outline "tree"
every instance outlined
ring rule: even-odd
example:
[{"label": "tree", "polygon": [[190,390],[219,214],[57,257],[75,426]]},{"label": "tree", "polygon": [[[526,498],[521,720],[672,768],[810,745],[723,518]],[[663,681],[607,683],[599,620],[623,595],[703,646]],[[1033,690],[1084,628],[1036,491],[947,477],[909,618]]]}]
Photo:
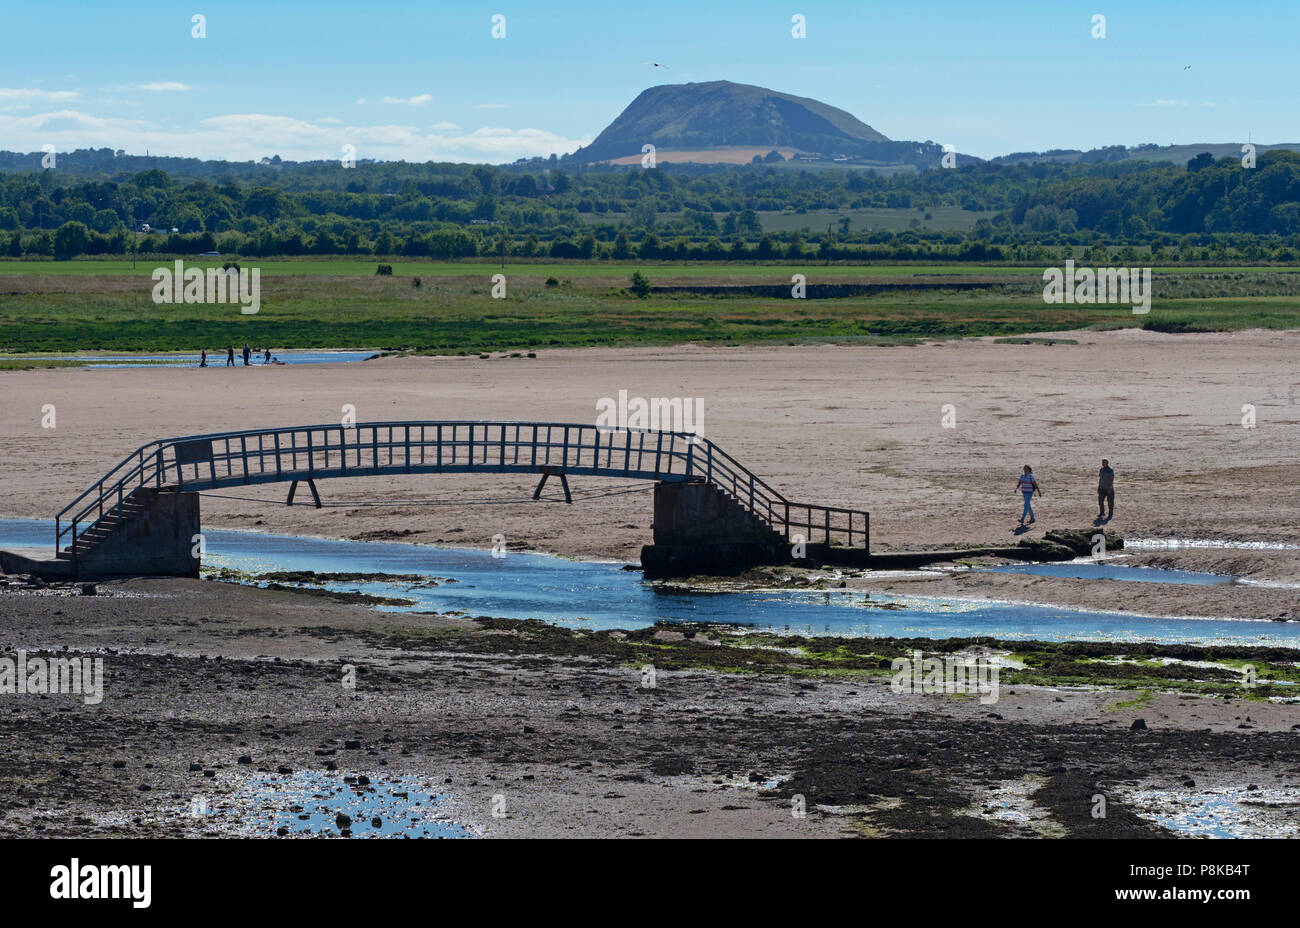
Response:
[{"label": "tree", "polygon": [[54,256],[56,260],[67,260],[85,252],[90,240],[89,229],[81,222],[71,221],[63,223],[56,231],[54,237]]},{"label": "tree", "polygon": [[642,272],[638,270],[631,275],[630,282],[630,288],[631,292],[641,299],[649,298],[651,291],[651,282]]}]

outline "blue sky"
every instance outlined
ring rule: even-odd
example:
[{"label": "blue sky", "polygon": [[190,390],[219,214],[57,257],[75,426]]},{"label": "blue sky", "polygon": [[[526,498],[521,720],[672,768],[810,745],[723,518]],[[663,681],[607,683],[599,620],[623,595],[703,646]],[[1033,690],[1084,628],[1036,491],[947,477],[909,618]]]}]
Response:
[{"label": "blue sky", "polygon": [[[1015,151],[1141,143],[1300,142],[1299,2],[1264,0],[1250,3],[987,0],[983,2],[725,2],[658,0],[576,3],[245,2],[107,3],[6,3],[0,48],[0,149],[110,147],[131,152],[246,160],[274,154],[293,159],[338,158],[343,145],[354,145],[357,158],[507,162],[519,157],[567,152],[590,140],[646,86],[727,78],[809,97],[843,108],[893,139],[933,140],[984,157]],[[791,37],[793,14],[806,17],[806,39]],[[192,38],[194,13],[206,16],[206,39]],[[1106,16],[1106,38],[1092,38],[1093,15]],[[492,16],[505,15],[505,39],[492,38]]]}]

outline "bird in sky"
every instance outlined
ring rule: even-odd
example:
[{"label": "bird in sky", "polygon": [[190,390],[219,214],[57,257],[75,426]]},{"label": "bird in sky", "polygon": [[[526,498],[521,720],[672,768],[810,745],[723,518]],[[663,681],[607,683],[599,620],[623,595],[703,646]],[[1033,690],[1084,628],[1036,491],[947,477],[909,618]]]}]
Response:
[{"label": "bird in sky", "polygon": [[667,66],[654,62],[649,62],[645,63],[657,68],[667,68]]}]

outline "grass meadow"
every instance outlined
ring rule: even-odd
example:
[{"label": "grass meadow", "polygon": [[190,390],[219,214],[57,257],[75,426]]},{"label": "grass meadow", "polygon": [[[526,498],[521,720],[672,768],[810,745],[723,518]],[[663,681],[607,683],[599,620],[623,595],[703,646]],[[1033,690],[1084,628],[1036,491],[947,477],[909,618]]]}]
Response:
[{"label": "grass meadow", "polygon": [[[1300,273],[1276,268],[1156,268],[1152,312],[1138,316],[1127,306],[1044,304],[1040,268],[960,265],[811,265],[599,263],[506,264],[506,298],[492,298],[493,275],[502,271],[492,263],[393,262],[393,276],[375,276],[375,260],[244,261],[261,269],[261,307],[257,315],[242,315],[237,304],[154,304],[151,271],[172,261],[150,257],[132,270],[129,261],[0,262],[0,350],[12,358],[0,366],[30,366],[11,357],[46,352],[105,351],[142,352],[211,350],[244,343],[287,348],[358,348],[448,354],[587,346],[843,342],[903,344],[921,339],[1046,333],[1071,329],[1145,326],[1171,332],[1300,327]],[[628,292],[628,277],[640,269],[654,286],[789,285],[792,274],[805,274],[809,283],[958,284],[958,289],[909,289],[833,299],[791,299],[691,293],[655,294],[642,300]]]}]

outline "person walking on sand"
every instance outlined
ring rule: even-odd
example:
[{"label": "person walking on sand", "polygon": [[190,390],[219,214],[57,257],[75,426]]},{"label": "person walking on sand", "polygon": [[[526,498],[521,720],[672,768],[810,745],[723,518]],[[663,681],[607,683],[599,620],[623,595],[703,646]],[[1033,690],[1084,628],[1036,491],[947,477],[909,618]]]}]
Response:
[{"label": "person walking on sand", "polygon": [[272,355],[268,346],[264,351],[264,355],[263,364],[270,364],[272,359]]},{"label": "person walking on sand", "polygon": [[249,366],[251,353],[251,350],[248,343],[244,343],[242,353],[244,366]]},{"label": "person walking on sand", "polygon": [[201,349],[201,356],[200,367],[205,368],[208,366],[207,361],[207,354],[206,349]]},{"label": "person walking on sand", "polygon": [[[1107,459],[1102,459],[1102,466],[1099,471],[1098,496],[1098,502],[1099,510],[1098,519],[1108,521],[1113,518],[1114,502],[1114,482],[1115,474]],[[1108,512],[1103,511],[1108,507]]]},{"label": "person walking on sand", "polygon": [[1031,504],[1032,498],[1036,490],[1041,498],[1042,493],[1029,465],[1025,465],[1022,473],[1018,479],[1017,490],[1023,495],[1024,503],[1024,508],[1019,521],[1021,525],[1026,525],[1026,515],[1028,518],[1028,524],[1033,524],[1035,519]]},{"label": "person walking on sand", "polygon": [[233,345],[228,345],[226,367],[235,366],[235,358]]}]

